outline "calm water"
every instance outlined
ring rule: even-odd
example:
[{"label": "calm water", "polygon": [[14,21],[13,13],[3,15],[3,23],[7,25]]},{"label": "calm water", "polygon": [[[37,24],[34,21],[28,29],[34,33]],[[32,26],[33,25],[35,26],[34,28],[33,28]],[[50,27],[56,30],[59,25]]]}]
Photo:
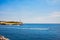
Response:
[{"label": "calm water", "polygon": [[[25,24],[20,26],[12,25],[8,26],[10,25],[0,25],[0,35],[2,35],[10,39],[11,40],[60,40],[60,24]],[[48,28],[48,30],[43,30],[33,29],[34,28]],[[30,29],[31,27],[32,29]],[[23,29],[24,28],[26,29]]]}]

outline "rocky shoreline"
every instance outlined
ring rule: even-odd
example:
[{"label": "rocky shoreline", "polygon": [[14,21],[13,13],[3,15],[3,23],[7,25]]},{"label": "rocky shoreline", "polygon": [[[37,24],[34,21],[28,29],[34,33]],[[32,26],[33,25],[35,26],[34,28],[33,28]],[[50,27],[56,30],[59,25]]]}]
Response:
[{"label": "rocky shoreline", "polygon": [[8,40],[10,39],[6,38],[5,37],[0,35],[0,40]]}]

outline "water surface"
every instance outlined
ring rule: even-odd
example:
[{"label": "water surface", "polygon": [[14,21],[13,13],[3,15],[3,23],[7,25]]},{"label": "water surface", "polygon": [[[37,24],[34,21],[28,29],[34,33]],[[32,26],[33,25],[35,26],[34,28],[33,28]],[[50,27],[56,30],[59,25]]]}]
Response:
[{"label": "water surface", "polygon": [[[0,25],[0,35],[2,35],[10,39],[11,40],[60,40],[60,24],[24,24],[20,26],[14,25]],[[47,30],[38,30],[34,29],[33,31],[33,29],[29,29],[30,28],[50,28]],[[27,28],[27,29],[21,29],[23,28]]]}]

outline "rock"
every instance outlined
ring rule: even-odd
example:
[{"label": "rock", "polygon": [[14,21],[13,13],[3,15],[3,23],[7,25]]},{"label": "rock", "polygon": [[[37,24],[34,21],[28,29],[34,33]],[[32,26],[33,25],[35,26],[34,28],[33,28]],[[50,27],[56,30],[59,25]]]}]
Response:
[{"label": "rock", "polygon": [[5,37],[0,35],[0,40],[8,40],[10,39],[6,38]]}]

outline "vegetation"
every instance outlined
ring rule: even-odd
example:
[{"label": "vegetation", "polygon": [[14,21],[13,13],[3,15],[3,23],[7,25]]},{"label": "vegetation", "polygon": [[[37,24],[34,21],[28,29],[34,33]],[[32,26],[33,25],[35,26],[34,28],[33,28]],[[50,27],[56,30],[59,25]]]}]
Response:
[{"label": "vegetation", "polygon": [[22,22],[10,21],[0,21],[0,25],[21,25],[22,23]]}]

